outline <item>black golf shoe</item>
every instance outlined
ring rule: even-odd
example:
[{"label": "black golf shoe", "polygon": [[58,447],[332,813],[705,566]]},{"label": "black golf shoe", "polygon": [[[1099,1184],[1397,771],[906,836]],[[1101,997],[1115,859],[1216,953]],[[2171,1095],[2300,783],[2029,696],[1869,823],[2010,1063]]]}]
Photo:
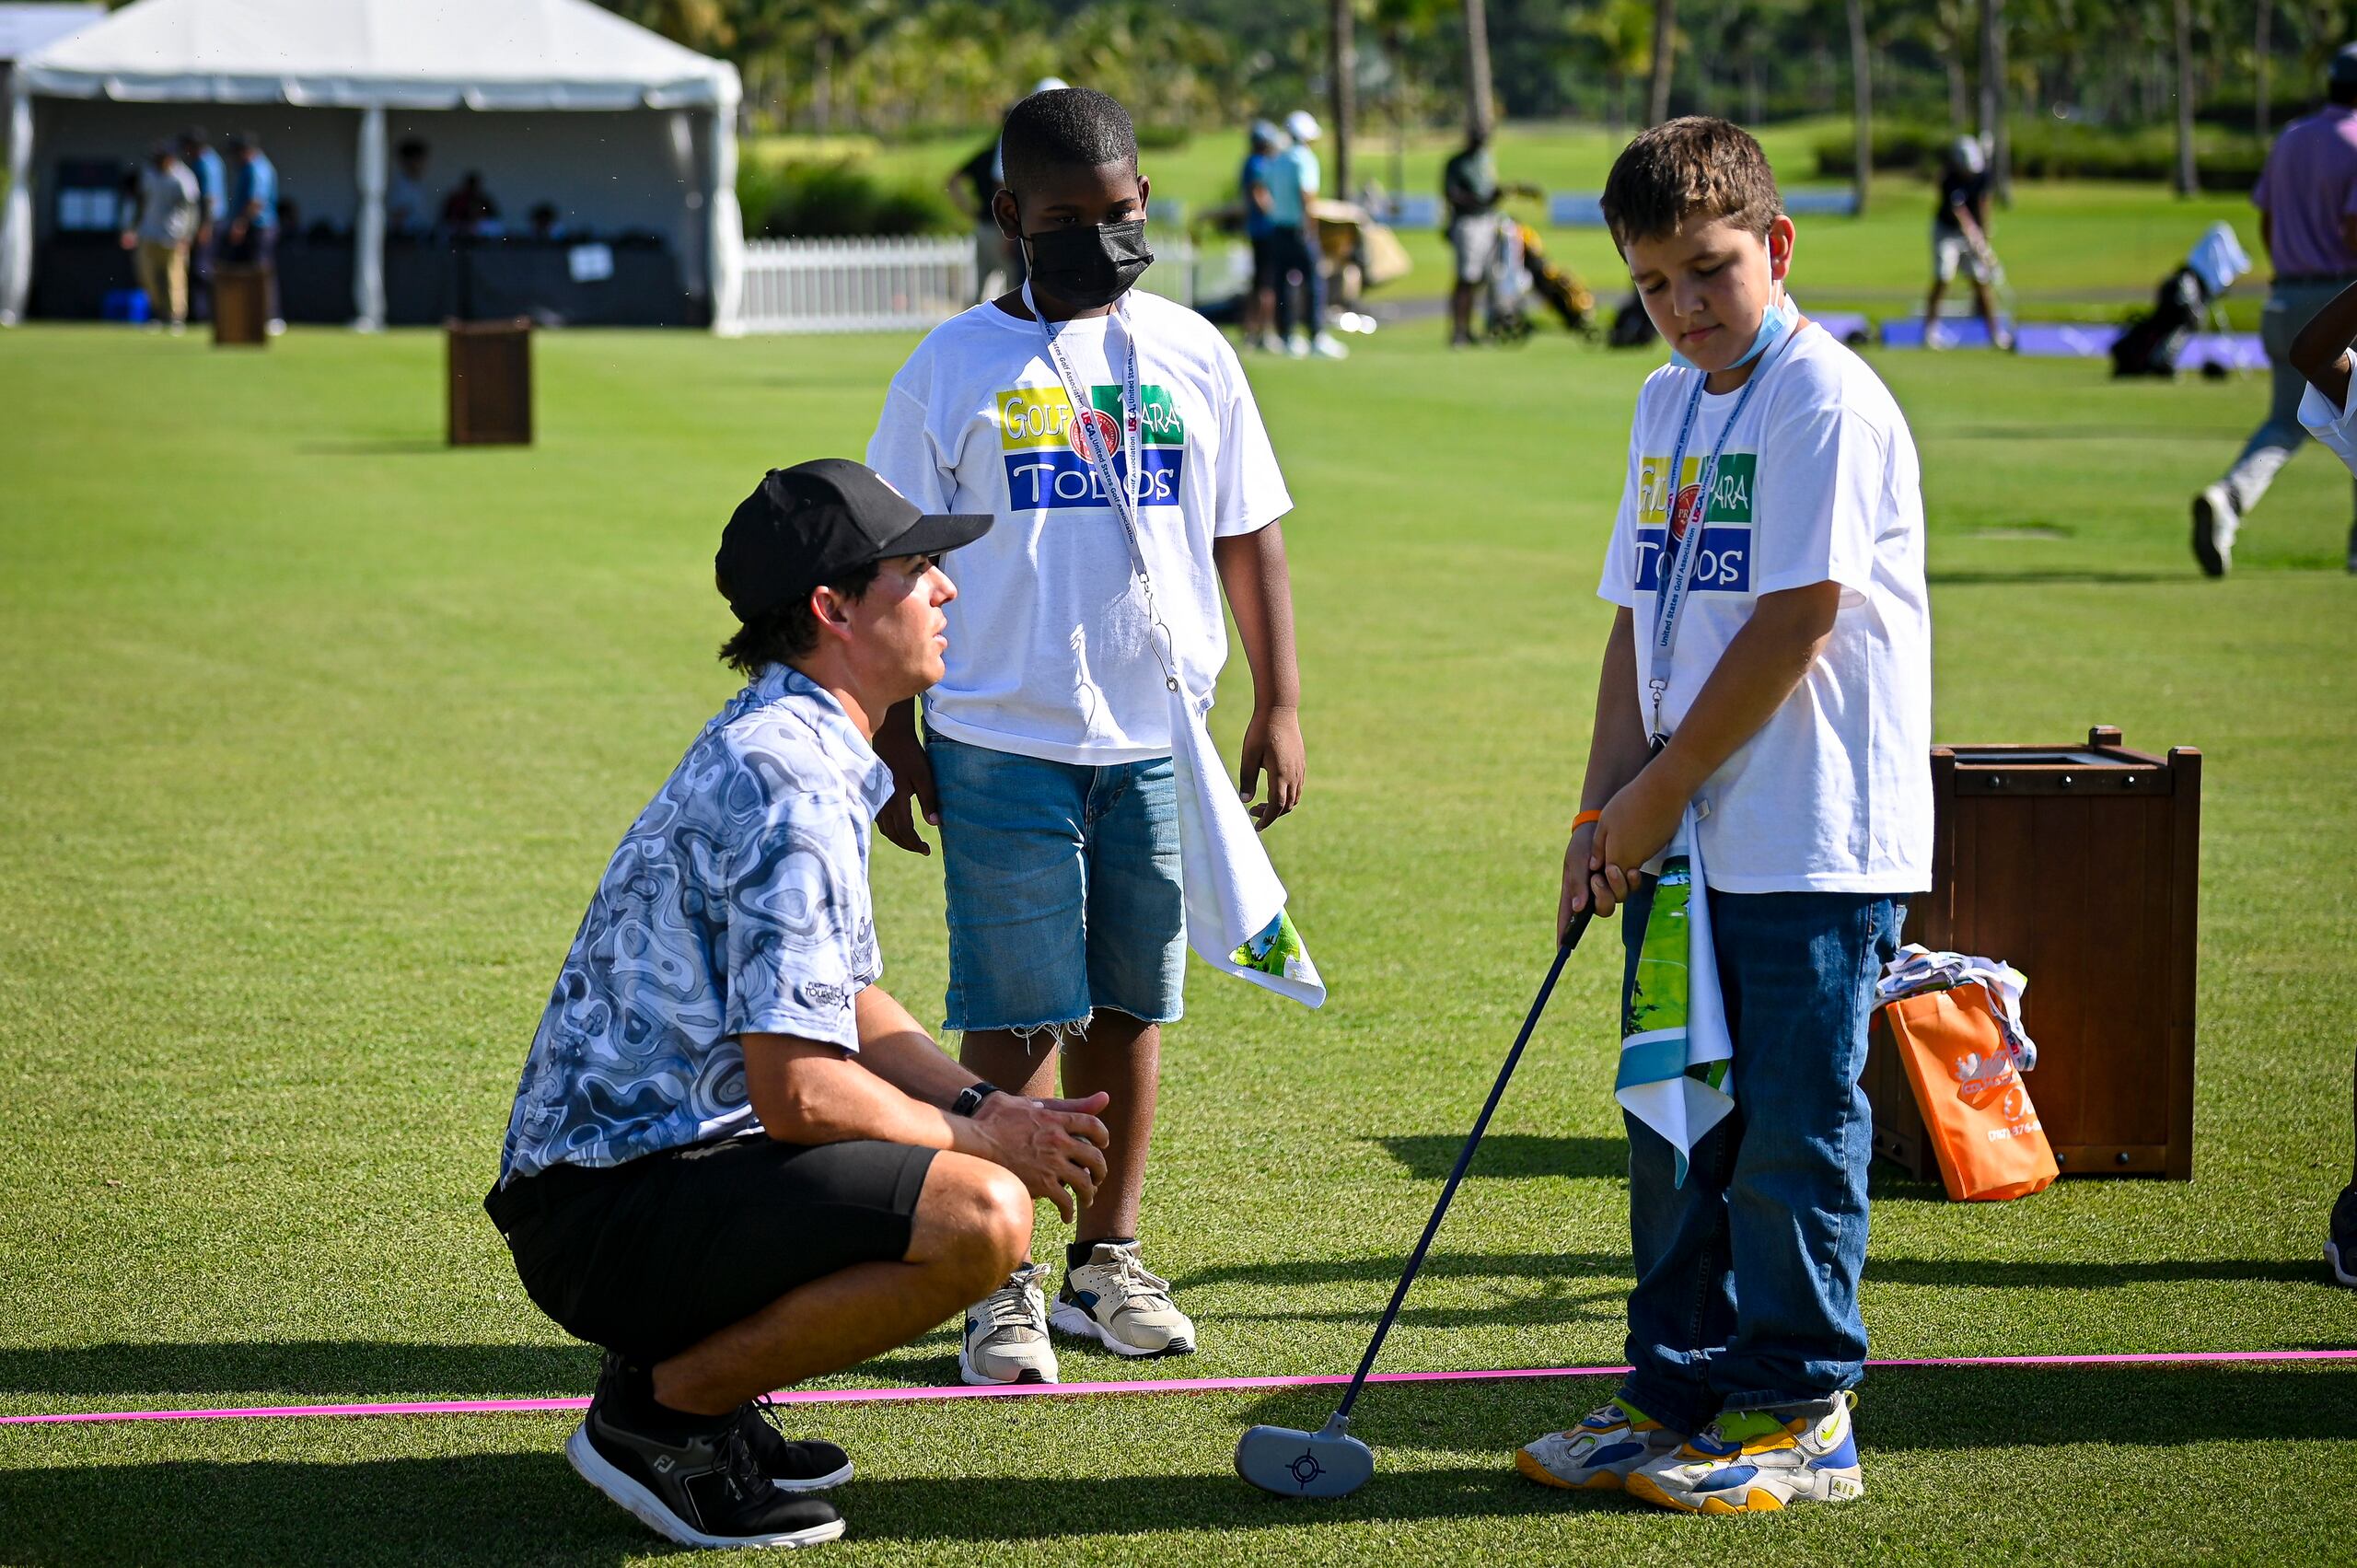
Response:
[{"label": "black golf shoe", "polygon": [[[841,1446],[825,1441],[788,1439],[777,1424],[773,1407],[766,1396],[740,1406],[736,1417],[752,1453],[757,1468],[782,1490],[789,1492],[823,1492],[848,1481],[854,1472],[850,1458]],[[620,1353],[608,1350],[602,1360],[596,1399],[610,1413],[643,1410],[652,1398],[651,1380],[645,1369],[631,1365]]]},{"label": "black golf shoe", "polygon": [[781,1489],[762,1471],[746,1430],[744,1410],[702,1427],[668,1423],[657,1432],[616,1410],[602,1383],[583,1423],[566,1441],[566,1458],[580,1475],[662,1536],[679,1544],[702,1548],[810,1546],[836,1539],[845,1527],[838,1512],[823,1499]]},{"label": "black golf shoe", "polygon": [[766,1397],[741,1406],[737,1417],[759,1468],[781,1491],[812,1493],[827,1491],[852,1479],[853,1464],[842,1446],[821,1440],[795,1440],[785,1437],[776,1423],[774,1408]]}]

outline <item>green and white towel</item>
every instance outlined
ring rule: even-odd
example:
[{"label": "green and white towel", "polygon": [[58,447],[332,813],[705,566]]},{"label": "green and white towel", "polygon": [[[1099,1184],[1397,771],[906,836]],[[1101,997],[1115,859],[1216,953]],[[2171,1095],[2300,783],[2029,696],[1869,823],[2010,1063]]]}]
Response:
[{"label": "green and white towel", "polygon": [[1694,1146],[1733,1109],[1732,1041],[1726,1026],[1713,946],[1706,888],[1693,809],[1689,805],[1662,860],[1623,1019],[1623,1041],[1614,1096],[1625,1110],[1662,1136],[1676,1150],[1676,1185],[1683,1187]]}]

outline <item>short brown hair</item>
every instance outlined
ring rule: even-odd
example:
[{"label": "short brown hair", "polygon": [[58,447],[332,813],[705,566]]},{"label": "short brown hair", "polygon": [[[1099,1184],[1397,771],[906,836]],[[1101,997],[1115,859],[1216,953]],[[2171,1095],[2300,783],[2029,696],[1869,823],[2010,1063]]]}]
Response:
[{"label": "short brown hair", "polygon": [[1764,240],[1771,224],[1784,210],[1771,165],[1757,140],[1735,123],[1716,117],[1689,116],[1668,121],[1642,134],[1620,153],[1608,176],[1600,204],[1617,244],[1624,250],[1634,239],[1659,239],[1690,220],[1732,222]]}]

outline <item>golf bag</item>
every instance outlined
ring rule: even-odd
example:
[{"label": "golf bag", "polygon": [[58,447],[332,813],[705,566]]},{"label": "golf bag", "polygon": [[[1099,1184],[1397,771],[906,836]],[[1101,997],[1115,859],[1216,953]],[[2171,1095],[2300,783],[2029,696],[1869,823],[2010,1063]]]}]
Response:
[{"label": "golf bag", "polygon": [[2110,348],[2114,377],[2175,376],[2176,361],[2213,296],[2191,266],[2180,266],[2159,285],[2153,310],[2132,319]]},{"label": "golf bag", "polygon": [[1593,294],[1576,275],[1554,263],[1548,256],[1535,230],[1520,225],[1524,256],[1533,290],[1553,308],[1568,331],[1588,337],[1596,336],[1596,302]]},{"label": "golf bag", "polygon": [[1493,343],[1517,344],[1527,341],[1533,330],[1526,306],[1533,280],[1526,260],[1526,229],[1512,218],[1502,218],[1497,226],[1486,282],[1486,336]]}]

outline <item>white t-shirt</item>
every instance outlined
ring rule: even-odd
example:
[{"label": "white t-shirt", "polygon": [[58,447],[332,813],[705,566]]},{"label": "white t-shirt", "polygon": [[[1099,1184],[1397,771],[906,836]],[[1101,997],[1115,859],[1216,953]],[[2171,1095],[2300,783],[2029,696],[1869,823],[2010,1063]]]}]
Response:
[{"label": "white t-shirt", "polygon": [[[1036,323],[982,303],[931,331],[894,378],[865,461],[923,510],[993,513],[994,528],[945,563],[958,594],[947,606],[946,676],[925,695],[927,729],[975,745],[1051,761],[1101,765],[1170,755],[1169,704],[1121,526],[1075,436],[1071,408]],[[1220,331],[1194,310],[1135,289],[1124,300],[1137,340],[1142,403],[1141,543],[1183,682],[1198,697],[1210,694],[1228,651],[1212,541],[1257,530],[1289,511],[1292,504],[1241,366]],[[1109,316],[1054,324],[1059,344],[1098,410],[1114,416],[1120,403],[1126,336]]]},{"label": "white t-shirt", "polygon": [[[1910,431],[1892,396],[1862,360],[1824,330],[1808,326],[1777,350],[1727,443],[1702,519],[1701,552],[1677,637],[1663,711],[1663,727],[1674,732],[1762,594],[1834,581],[1843,589],[1832,636],[1793,695],[1705,784],[1701,834],[1709,886],[1731,893],[1806,890],[1902,894],[1929,888],[1932,842],[1930,628],[1920,470]],[[1651,717],[1646,683],[1668,510],[1665,477],[1698,373],[1664,366],[1646,380],[1636,404],[1627,482],[1598,594],[1634,612],[1640,712]],[[1699,499],[1700,472],[1741,395],[1703,396],[1680,476],[1680,521]]]},{"label": "white t-shirt", "polygon": [[2357,474],[2357,385],[2353,385],[2346,408],[2336,410],[2323,392],[2312,385],[2305,389],[2297,414],[2307,432],[2337,456],[2352,472]]}]

